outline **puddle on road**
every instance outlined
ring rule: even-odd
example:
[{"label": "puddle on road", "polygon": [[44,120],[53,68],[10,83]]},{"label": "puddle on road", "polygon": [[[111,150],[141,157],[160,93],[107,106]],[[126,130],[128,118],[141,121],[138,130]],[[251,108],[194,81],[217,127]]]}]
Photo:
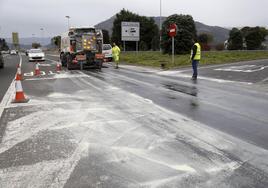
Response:
[{"label": "puddle on road", "polygon": [[170,90],[182,93],[193,96],[197,97],[198,91],[196,87],[194,86],[190,86],[179,84],[164,84],[164,87]]}]

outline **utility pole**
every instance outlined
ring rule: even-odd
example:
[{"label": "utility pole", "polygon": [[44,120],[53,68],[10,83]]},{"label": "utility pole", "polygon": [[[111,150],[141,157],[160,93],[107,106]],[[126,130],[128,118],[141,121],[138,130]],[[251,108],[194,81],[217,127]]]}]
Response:
[{"label": "utility pole", "polygon": [[40,44],[42,45],[42,41],[44,40],[44,28],[40,28],[41,34],[41,40]]},{"label": "utility pole", "polygon": [[67,18],[68,22],[68,31],[70,28],[70,21],[69,21],[71,17],[69,16],[64,16]]},{"label": "utility pole", "polygon": [[159,41],[159,48],[161,53],[162,51],[161,47],[162,37],[162,0],[160,0],[160,20],[159,18],[160,22],[160,25],[159,23],[160,27],[159,32],[160,36]]}]

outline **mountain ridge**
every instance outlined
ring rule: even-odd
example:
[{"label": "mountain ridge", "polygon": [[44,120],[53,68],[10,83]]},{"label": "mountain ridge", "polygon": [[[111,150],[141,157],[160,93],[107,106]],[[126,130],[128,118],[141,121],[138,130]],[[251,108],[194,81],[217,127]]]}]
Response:
[{"label": "mountain ridge", "polygon": [[[228,39],[230,30],[226,28],[218,26],[210,26],[200,22],[196,21],[195,23],[197,31],[198,34],[203,33],[207,33],[213,35],[214,39],[213,43],[222,43]],[[100,29],[104,29],[108,31],[111,37],[113,25],[113,21],[115,20],[116,16],[112,16],[112,17],[99,23],[95,25],[95,27]],[[156,24],[160,27],[160,17],[150,17],[148,18],[153,18]],[[162,17],[162,22],[164,22],[165,21],[167,17]]]}]

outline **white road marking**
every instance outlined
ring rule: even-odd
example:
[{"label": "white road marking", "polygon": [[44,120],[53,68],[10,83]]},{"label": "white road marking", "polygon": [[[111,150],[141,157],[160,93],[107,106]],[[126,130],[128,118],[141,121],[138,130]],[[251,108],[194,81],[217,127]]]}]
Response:
[{"label": "white road marking", "polygon": [[26,77],[29,77],[34,76],[34,73],[32,72],[28,73],[24,73],[25,78]]},{"label": "white road marking", "polygon": [[[198,76],[198,79],[203,80],[204,80],[220,83],[237,83],[250,85],[253,83],[249,82],[241,82],[229,80],[226,80],[214,78],[206,77],[202,76]],[[186,74],[184,74],[179,71],[162,71],[164,72],[159,72],[156,74],[163,75],[169,75],[175,77],[190,78],[193,76]]]},{"label": "white road marking", "polygon": [[[237,65],[238,66],[242,64],[253,63],[257,61],[262,61],[263,63],[263,61],[267,62],[268,59],[263,59],[259,60],[245,61],[240,62],[228,63],[222,64],[210,65],[199,66],[198,70],[199,68],[199,70],[204,69],[208,69],[220,67],[233,66]],[[184,69],[180,70],[181,73],[185,72],[192,71],[192,68],[184,68],[186,69],[182,68]],[[202,63],[200,64],[202,65]]]},{"label": "white road marking", "polygon": [[57,73],[53,73],[52,71],[49,71],[48,75],[55,75]]},{"label": "white road marking", "polygon": [[39,66],[47,67],[51,67],[51,64],[39,64]]},{"label": "white road marking", "polygon": [[266,68],[268,68],[268,66],[260,65],[242,65],[240,66],[232,66],[226,67],[215,69],[213,70],[220,71],[234,72],[238,72],[249,73],[256,72],[264,70]]}]

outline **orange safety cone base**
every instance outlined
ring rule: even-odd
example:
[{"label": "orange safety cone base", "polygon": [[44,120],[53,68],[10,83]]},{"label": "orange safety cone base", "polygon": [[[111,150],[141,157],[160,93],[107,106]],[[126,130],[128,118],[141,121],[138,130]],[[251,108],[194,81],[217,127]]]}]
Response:
[{"label": "orange safety cone base", "polygon": [[41,74],[40,72],[41,71],[37,69],[36,71],[35,69],[35,74],[33,75],[37,76]]},{"label": "orange safety cone base", "polygon": [[14,103],[26,103],[30,100],[26,98],[25,97],[23,92],[22,92],[16,92],[16,94],[15,99],[11,102]]},{"label": "orange safety cone base", "polygon": [[29,102],[30,99],[25,98],[24,100],[18,100],[14,99],[11,103],[25,103]]}]

